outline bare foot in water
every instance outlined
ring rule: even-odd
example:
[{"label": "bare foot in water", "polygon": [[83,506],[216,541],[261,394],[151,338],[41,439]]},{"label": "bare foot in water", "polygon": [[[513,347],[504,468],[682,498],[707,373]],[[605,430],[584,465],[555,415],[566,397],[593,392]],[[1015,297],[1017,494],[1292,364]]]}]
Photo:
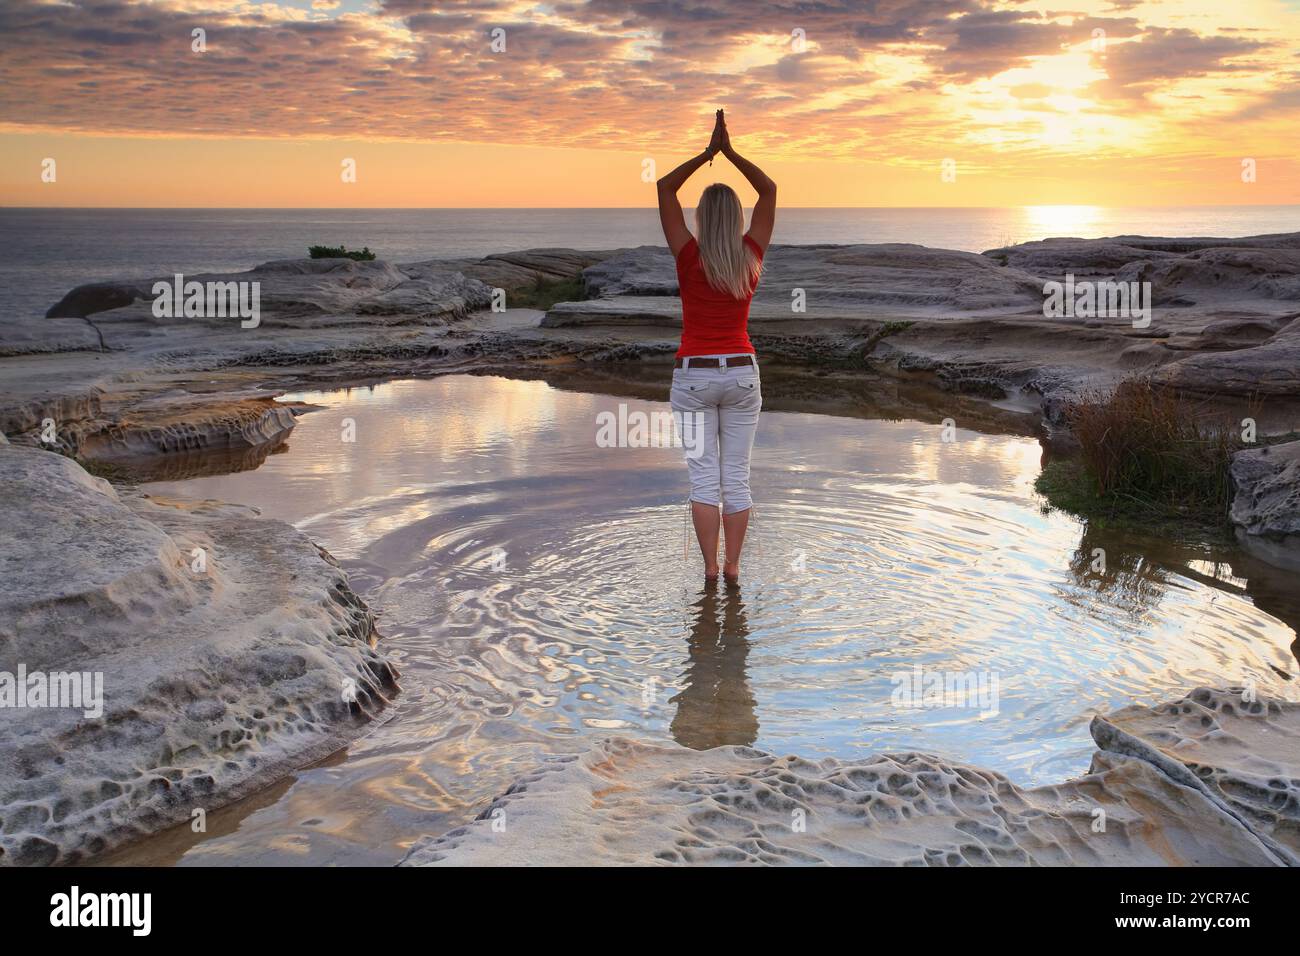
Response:
[{"label": "bare foot in water", "polygon": [[719,569],[716,563],[711,566],[706,565],[705,570],[705,579],[706,583],[715,583],[718,579]]},{"label": "bare foot in water", "polygon": [[723,567],[723,574],[725,579],[728,584],[737,584],[739,579],[739,562],[725,561]]}]

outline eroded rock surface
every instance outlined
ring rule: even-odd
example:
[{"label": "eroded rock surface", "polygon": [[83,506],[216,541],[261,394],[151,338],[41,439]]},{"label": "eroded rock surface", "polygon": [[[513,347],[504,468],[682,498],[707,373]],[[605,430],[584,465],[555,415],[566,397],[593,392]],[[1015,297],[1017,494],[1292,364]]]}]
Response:
[{"label": "eroded rock surface", "polygon": [[[1042,280],[1019,269],[1004,267],[981,255],[909,244],[776,246],[769,248],[754,303],[776,305],[789,317],[793,290],[803,289],[810,319],[821,315],[850,318],[872,318],[872,309],[917,310],[919,315],[938,307],[966,313],[995,308],[1018,310],[1042,307]],[[623,251],[583,271],[584,282],[589,295],[598,299],[678,295],[674,263],[668,250],[661,246],[645,246]]]},{"label": "eroded rock surface", "polygon": [[[374,618],[331,557],[287,524],[258,518],[253,510],[217,503],[167,502],[116,490],[58,453],[0,444],[0,567],[6,585],[0,595],[0,672],[10,679],[0,738],[0,864],[43,864],[79,861],[257,790],[306,762],[326,756],[363,731],[396,689],[395,671],[375,648]],[[54,706],[13,706],[19,675],[88,674],[102,680],[102,713],[83,697],[80,707]]]},{"label": "eroded rock surface", "polygon": [[1231,473],[1235,491],[1230,514],[1240,540],[1246,548],[1271,563],[1300,571],[1300,440],[1238,452],[1233,458]]},{"label": "eroded rock surface", "polygon": [[474,823],[416,844],[403,865],[792,864],[907,865],[1296,865],[1300,816],[1300,705],[1272,701],[1243,705],[1241,689],[1217,691],[1203,688],[1176,702],[1152,708],[1132,707],[1093,723],[1098,747],[1088,773],[1057,785],[1022,789],[998,774],[921,753],[882,754],[855,762],[780,757],[740,746],[701,751],[616,737],[603,740],[585,754],[552,758],[493,802]]},{"label": "eroded rock surface", "polygon": [[440,269],[454,268],[492,288],[504,288],[508,293],[529,289],[535,286],[538,280],[551,281],[574,278],[584,270],[615,254],[616,251],[587,251],[557,248],[543,248],[490,255],[481,259],[447,260],[433,260],[413,266],[403,266],[407,271],[424,266]]},{"label": "eroded rock surface", "polygon": [[[260,306],[269,320],[285,326],[310,325],[306,320],[310,316],[356,314],[360,315],[459,316],[488,304],[488,291],[483,284],[449,268],[413,267],[408,271],[382,260],[361,261],[341,258],[276,260],[244,272],[184,275],[185,282],[259,283]],[[147,321],[152,318],[155,282],[173,283],[174,276],[160,276],[151,279],[87,284],[74,289],[47,311],[47,318],[86,317],[105,312],[136,308],[129,318]],[[228,323],[230,319],[186,317],[190,322]],[[160,323],[175,323],[175,318],[156,319]]]},{"label": "eroded rock surface", "polygon": [[[1152,707],[1130,707],[1105,717],[1105,723],[1185,767],[1208,794],[1246,822],[1263,838],[1274,842],[1300,859],[1300,704],[1266,699],[1254,700],[1240,688],[1228,689],[1199,688],[1180,700]],[[1108,731],[1098,728],[1093,734],[1111,743]]]},{"label": "eroded rock surface", "polygon": [[[96,283],[75,289],[50,311],[64,317],[2,328],[0,428],[20,443],[46,443],[36,430],[53,421],[58,447],[92,462],[115,464],[125,457],[190,455],[202,450],[253,460],[284,440],[292,421],[266,403],[282,390],[501,365],[632,362],[669,363],[682,322],[673,264],[666,248],[646,246],[612,251],[537,249],[473,259],[431,260],[400,265],[342,260],[277,260],[245,273],[187,278],[261,282],[263,315],[257,328],[241,328],[238,319],[156,318],[146,280]],[[919,379],[948,391],[1040,411],[1050,424],[1080,391],[1104,390],[1136,374],[1234,408],[1267,396],[1257,413],[1263,435],[1292,431],[1300,418],[1300,241],[1299,233],[1231,239],[1124,236],[1098,240],[1054,239],[975,254],[905,244],[772,246],[751,312],[751,336],[764,358]],[[1147,325],[1128,316],[1044,318],[1044,284],[1067,277],[1151,283],[1155,302]],[[527,310],[487,311],[492,289],[532,290],[538,281],[581,276],[588,298],[556,304],[544,314]],[[1250,542],[1275,551],[1276,535],[1251,533]],[[97,352],[100,332],[110,351]]]},{"label": "eroded rock surface", "polygon": [[[901,244],[841,246],[772,246],[751,312],[750,334],[761,353],[809,362],[866,363],[904,373],[927,375],[945,389],[998,399],[1023,395],[1038,395],[1046,418],[1081,391],[1104,389],[1131,375],[1146,375],[1178,389],[1226,402],[1270,396],[1268,427],[1285,431],[1295,419],[1300,389],[1300,233],[1239,239],[1171,239],[1129,236],[1097,240],[1053,239],[995,250],[979,255]],[[620,252],[583,271],[588,299],[552,306],[541,325],[555,337],[672,335],[681,324],[673,260],[662,247],[646,246]],[[1069,275],[1078,281],[1150,283],[1151,315],[1045,317],[1044,285],[1065,282]]]}]

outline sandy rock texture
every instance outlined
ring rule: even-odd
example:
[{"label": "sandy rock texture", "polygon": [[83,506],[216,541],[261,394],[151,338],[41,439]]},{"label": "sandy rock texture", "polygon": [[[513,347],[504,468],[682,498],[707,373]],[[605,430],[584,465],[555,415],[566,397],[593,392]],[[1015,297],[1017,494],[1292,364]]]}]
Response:
[{"label": "sandy rock texture", "polygon": [[770,865],[1296,865],[1297,773],[1300,705],[1274,703],[1234,706],[1242,692],[1201,690],[1174,704],[1125,710],[1093,725],[1099,747],[1088,773],[1058,785],[1023,790],[998,774],[921,753],[883,754],[852,762],[781,757],[739,746],[695,751],[676,745],[609,737],[582,755],[553,758],[498,797],[474,823],[415,845],[403,865],[765,864]]},{"label": "sandy rock texture", "polygon": [[[100,281],[70,291],[44,321],[0,325],[0,429],[16,442],[54,447],[90,463],[157,475],[157,460],[169,460],[174,476],[210,466],[194,458],[220,455],[236,467],[253,467],[291,435],[294,413],[270,401],[283,391],[464,370],[570,363],[591,369],[616,362],[666,366],[677,346],[681,318],[673,261],[662,246],[621,250],[536,249],[492,256],[398,264],[341,259],[272,261],[244,273],[186,278],[260,283],[262,316],[257,328],[241,328],[238,319],[156,318],[151,307],[151,280]],[[974,254],[905,244],[772,246],[751,312],[751,336],[764,359],[848,374],[890,375],[1040,415],[1055,428],[1066,404],[1083,390],[1105,390],[1129,375],[1147,375],[1232,412],[1255,416],[1264,435],[1300,430],[1300,233],[1235,239],[1175,239],[1129,236],[1093,240],[1052,239]],[[1075,279],[1150,283],[1154,303],[1149,325],[1137,327],[1131,318],[1043,317],[1045,283]],[[494,288],[513,296],[545,282],[580,277],[587,297],[546,310],[488,311]],[[1277,518],[1249,535],[1261,556],[1278,549]]]},{"label": "sandy rock texture", "polygon": [[[95,282],[75,288],[50,308],[46,319],[0,323],[0,430],[24,443],[58,449],[86,461],[157,475],[160,462],[203,456],[256,463],[284,442],[292,429],[294,411],[271,401],[285,389],[440,371],[494,354],[511,358],[554,351],[552,346],[504,345],[518,329],[537,325],[537,313],[499,315],[487,311],[495,287],[511,295],[557,279],[572,279],[607,253],[543,249],[464,260],[435,260],[399,265],[338,259],[274,261],[242,273],[185,275],[186,281],[259,283],[260,320],[256,327],[241,327],[240,318],[157,317],[153,311],[153,283],[173,281],[171,276]],[[209,466],[195,460],[191,468],[171,469],[172,477]],[[46,441],[51,422],[55,440]]]},{"label": "sandy rock texture", "polygon": [[0,684],[9,675],[99,674],[102,707],[37,706],[58,701],[30,696],[0,711],[0,864],[46,864],[78,862],[252,792],[306,763],[324,757],[364,731],[396,690],[396,672],[377,649],[373,615],[349,587],[335,561],[298,531],[247,509],[213,502],[167,502],[116,489],[66,457],[44,450],[0,444],[0,562],[6,586],[0,596]]},{"label": "sandy rock texture", "polygon": [[1249,550],[1273,564],[1300,572],[1300,440],[1238,452],[1233,458],[1231,475],[1235,490],[1230,516],[1236,528],[1238,540]]},{"label": "sandy rock texture", "polygon": [[[152,280],[103,281],[71,290],[43,322],[0,327],[4,387],[0,389],[0,428],[12,437],[51,417],[59,422],[61,447],[76,454],[95,429],[130,422],[139,435],[116,433],[86,445],[88,458],[102,449],[169,452],[248,444],[239,434],[272,437],[290,423],[263,421],[250,432],[247,418],[225,412],[206,422],[195,396],[222,391],[222,401],[267,398],[283,387],[442,371],[497,363],[666,361],[675,349],[681,319],[673,264],[666,248],[649,246],[609,251],[538,249],[474,259],[431,260],[406,264],[347,260],[282,260],[239,274],[186,277],[200,281],[258,281],[262,291],[262,320],[258,328],[240,328],[237,319],[155,319],[150,304]],[[1221,402],[1268,396],[1260,427],[1273,432],[1295,426],[1300,398],[1300,233],[1235,239],[1053,239],[976,254],[904,244],[772,246],[751,312],[751,334],[765,358],[878,370],[929,380],[949,391],[1040,407],[1050,421],[1069,396],[1138,373]],[[1155,303],[1149,327],[1136,327],[1129,318],[1044,318],[1044,283],[1080,279],[1150,282]],[[586,299],[556,304],[545,312],[486,312],[494,287],[513,293],[581,275]],[[195,430],[181,439],[150,420],[169,403],[189,403]],[[64,436],[64,424],[85,422]]]},{"label": "sandy rock texture", "polygon": [[[765,352],[817,354],[833,360],[858,358],[891,365],[903,372],[928,372],[953,390],[991,393],[1026,389],[1046,395],[1110,383],[1139,371],[1186,390],[1216,396],[1300,396],[1300,233],[1239,239],[1168,239],[1130,236],[1096,240],[1052,239],[974,254],[903,244],[840,246],[772,246],[765,260],[763,277],[751,311],[751,333]],[[666,249],[648,246],[623,251],[583,271],[587,301],[560,304],[550,309],[542,326],[555,329],[680,326],[675,270]],[[1078,280],[1150,283],[1153,308],[1150,326],[1138,329],[1129,318],[1044,318],[1044,283],[1064,282],[1068,273]],[[803,296],[804,313],[791,309],[796,296]]]},{"label": "sandy rock texture", "polygon": [[1115,750],[1121,749],[1117,737],[1126,737],[1142,759],[1158,762],[1160,756],[1188,771],[1194,780],[1188,781],[1266,840],[1279,855],[1300,855],[1300,704],[1264,699],[1253,699],[1239,690],[1199,688],[1180,700],[1149,708],[1130,707],[1105,717],[1093,735]]},{"label": "sandy rock texture", "polygon": [[[400,314],[414,316],[461,314],[487,304],[487,293],[482,284],[454,270],[413,267],[405,271],[381,260],[363,261],[342,258],[277,260],[240,273],[185,275],[185,282],[260,282],[260,305],[275,316],[276,324],[308,326],[312,316]],[[173,282],[173,275],[143,280],[97,283],[77,287],[47,311],[46,318],[80,318],[141,303],[151,307],[140,310],[136,318],[152,318],[153,287],[156,282]],[[229,319],[190,319],[221,324]],[[172,318],[159,318],[159,324],[175,322]]]}]

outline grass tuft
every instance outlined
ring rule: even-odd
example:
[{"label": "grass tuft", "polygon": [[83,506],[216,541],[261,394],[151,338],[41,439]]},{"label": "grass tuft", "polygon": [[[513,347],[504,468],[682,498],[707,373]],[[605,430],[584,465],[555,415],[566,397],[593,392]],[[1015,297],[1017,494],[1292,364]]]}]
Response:
[{"label": "grass tuft", "polygon": [[535,273],[533,286],[510,292],[507,300],[510,307],[540,310],[546,310],[559,302],[584,300],[585,292],[581,275],[558,279],[548,279],[543,273]]},{"label": "grass tuft", "polygon": [[1244,447],[1239,426],[1205,415],[1205,411],[1167,389],[1156,387],[1146,379],[1125,380],[1108,396],[1084,396],[1065,409],[1066,418],[1080,444],[1082,459],[1099,496],[1122,500],[1160,512],[1226,513],[1232,493],[1229,471],[1232,455]]}]

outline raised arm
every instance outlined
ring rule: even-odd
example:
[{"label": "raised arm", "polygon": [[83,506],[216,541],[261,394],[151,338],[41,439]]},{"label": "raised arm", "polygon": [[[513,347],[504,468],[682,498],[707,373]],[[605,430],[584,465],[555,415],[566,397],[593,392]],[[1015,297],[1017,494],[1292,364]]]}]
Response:
[{"label": "raised arm", "polygon": [[683,247],[689,242],[691,235],[685,223],[684,216],[677,194],[680,189],[694,172],[720,150],[723,141],[721,110],[716,113],[715,129],[709,147],[701,153],[684,162],[657,181],[658,204],[662,228],[667,242],[675,259]]},{"label": "raised arm", "polygon": [[776,206],[776,184],[757,165],[741,156],[732,146],[724,123],[721,151],[740,171],[759,195],[751,217],[750,228],[748,234],[765,253],[771,240],[774,227]]},{"label": "raised arm", "polygon": [[682,248],[689,242],[691,235],[685,223],[683,211],[677,195],[678,190],[695,171],[712,157],[711,153],[707,150],[683,163],[657,181],[657,187],[659,212],[664,235],[675,259]]}]

